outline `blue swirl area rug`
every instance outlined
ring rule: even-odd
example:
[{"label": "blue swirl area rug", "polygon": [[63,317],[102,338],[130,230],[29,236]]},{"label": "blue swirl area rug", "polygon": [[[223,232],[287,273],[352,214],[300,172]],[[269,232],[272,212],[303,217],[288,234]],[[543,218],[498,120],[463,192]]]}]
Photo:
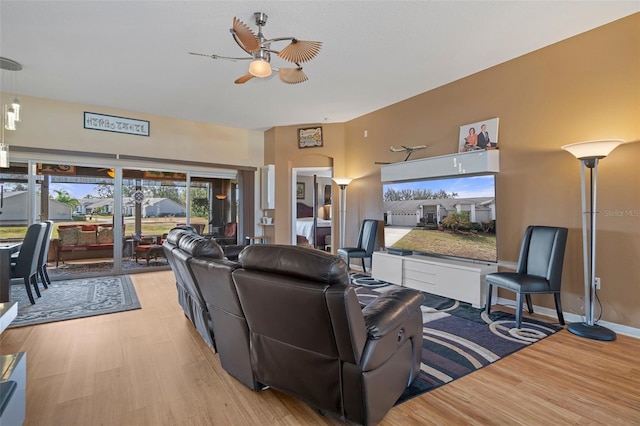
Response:
[{"label": "blue swirl area rug", "polygon": [[43,290],[40,284],[41,297],[37,298],[34,306],[30,303],[23,284],[11,286],[10,301],[18,301],[18,314],[9,327],[20,327],[86,317],[132,310],[141,308],[134,286],[129,276],[111,276],[51,282],[48,289]]},{"label": "blue swirl area rug", "polygon": [[[482,368],[561,330],[561,327],[526,318],[523,318],[521,330],[515,328],[515,315],[493,310],[488,317],[484,310],[473,308],[470,304],[423,292],[425,300],[422,307],[423,317],[423,346],[421,370],[417,379],[405,391],[396,404],[399,404]],[[368,304],[379,294],[398,286],[388,284],[384,286],[357,286],[356,292],[361,304]]]}]

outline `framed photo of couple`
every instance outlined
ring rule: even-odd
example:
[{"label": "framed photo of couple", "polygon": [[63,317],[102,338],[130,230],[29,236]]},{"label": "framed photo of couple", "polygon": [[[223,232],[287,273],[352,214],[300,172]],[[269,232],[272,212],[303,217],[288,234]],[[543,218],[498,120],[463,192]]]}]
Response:
[{"label": "framed photo of couple", "polygon": [[477,150],[492,149],[498,149],[498,118],[492,118],[487,120],[486,120],[464,125],[460,127],[459,140],[459,152],[465,152]]}]

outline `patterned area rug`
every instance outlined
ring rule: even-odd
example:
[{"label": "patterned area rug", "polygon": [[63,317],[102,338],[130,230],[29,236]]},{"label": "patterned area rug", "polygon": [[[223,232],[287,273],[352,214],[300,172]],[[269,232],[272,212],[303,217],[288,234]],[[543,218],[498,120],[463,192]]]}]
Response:
[{"label": "patterned area rug", "polygon": [[[50,279],[55,281],[62,280],[67,280],[81,278],[85,278],[99,274],[109,274],[113,273],[113,261],[103,261],[76,263],[69,262],[61,263],[57,269],[53,266],[47,268]],[[157,260],[153,260],[147,265],[144,259],[138,263],[132,260],[122,260],[122,266],[123,270],[129,273],[142,272],[146,272],[152,270],[160,270],[169,268],[166,259],[159,256]]]},{"label": "patterned area rug", "polygon": [[[559,331],[561,327],[525,318],[520,329],[515,329],[515,315],[494,310],[488,317],[484,310],[473,308],[470,304],[423,292],[425,300],[422,307],[423,317],[423,346],[421,370],[418,377],[411,386],[407,388],[396,404],[399,404],[484,367]],[[358,298],[362,304],[370,303],[378,294],[398,287],[393,285],[373,287],[357,286]]]},{"label": "patterned area rug", "polygon": [[100,277],[52,282],[48,289],[44,290],[40,284],[42,298],[36,298],[36,303],[31,306],[23,283],[11,286],[10,300],[18,302],[18,314],[9,327],[19,327],[120,312],[142,308],[129,275],[115,277]]}]

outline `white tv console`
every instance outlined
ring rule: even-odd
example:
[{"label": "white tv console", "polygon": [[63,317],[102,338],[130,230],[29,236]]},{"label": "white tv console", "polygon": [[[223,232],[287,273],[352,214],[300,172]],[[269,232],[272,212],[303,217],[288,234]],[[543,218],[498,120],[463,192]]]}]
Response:
[{"label": "white tv console", "polygon": [[[400,256],[384,252],[374,252],[372,260],[372,277],[376,279],[438,295],[469,303],[474,307],[481,308],[486,304],[487,288],[485,278],[488,273],[497,272],[497,265],[451,260],[419,255]],[[497,290],[494,286],[492,300],[497,300]]]}]

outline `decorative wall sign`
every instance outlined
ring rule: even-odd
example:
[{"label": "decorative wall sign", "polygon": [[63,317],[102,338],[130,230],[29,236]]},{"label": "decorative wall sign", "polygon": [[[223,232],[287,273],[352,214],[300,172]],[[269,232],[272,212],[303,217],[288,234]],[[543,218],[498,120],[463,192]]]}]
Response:
[{"label": "decorative wall sign", "polygon": [[487,149],[498,149],[498,117],[486,120],[475,123],[464,125],[460,127],[459,142],[459,152],[464,152]]},{"label": "decorative wall sign", "polygon": [[299,143],[299,148],[318,147],[323,147],[322,132],[322,127],[315,127],[313,128],[302,128],[298,129]]},{"label": "decorative wall sign", "polygon": [[150,125],[149,121],[121,117],[94,113],[90,112],[84,112],[84,128],[88,129],[145,136],[150,136]]}]

